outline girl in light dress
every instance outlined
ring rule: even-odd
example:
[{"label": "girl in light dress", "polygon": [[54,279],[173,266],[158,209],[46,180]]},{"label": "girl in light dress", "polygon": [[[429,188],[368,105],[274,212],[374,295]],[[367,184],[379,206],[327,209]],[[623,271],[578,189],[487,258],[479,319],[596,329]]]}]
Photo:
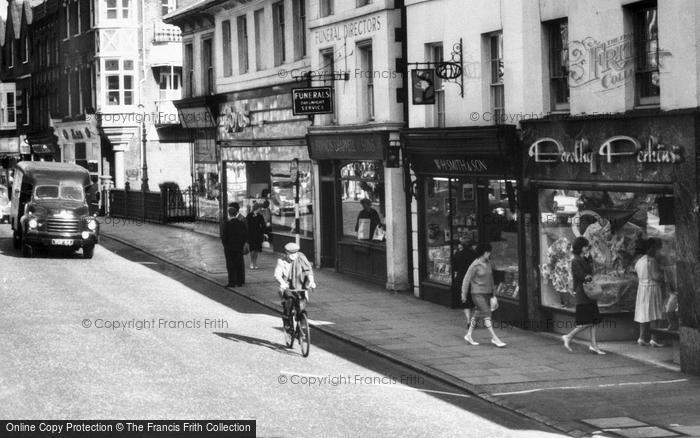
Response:
[{"label": "girl in light dress", "polygon": [[635,322],[639,323],[639,336],[637,343],[642,346],[663,347],[663,345],[657,341],[653,335],[649,335],[650,323],[663,318],[663,292],[662,288],[663,274],[655,257],[661,246],[661,240],[650,237],[645,243],[645,254],[635,263],[635,268],[638,278],[638,286],[635,309]]}]

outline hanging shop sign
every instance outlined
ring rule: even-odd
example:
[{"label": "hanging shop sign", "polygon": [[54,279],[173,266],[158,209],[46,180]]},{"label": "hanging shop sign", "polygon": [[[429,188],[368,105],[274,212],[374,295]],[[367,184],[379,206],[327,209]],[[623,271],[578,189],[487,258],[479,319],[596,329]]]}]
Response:
[{"label": "hanging shop sign", "polygon": [[675,144],[667,145],[660,143],[656,137],[650,135],[644,144],[634,137],[622,135],[616,135],[605,140],[596,148],[592,147],[586,138],[575,139],[571,150],[567,150],[561,142],[550,137],[539,138],[532,143],[528,151],[528,155],[533,162],[540,163],[554,163],[585,164],[590,166],[592,173],[596,173],[598,160],[602,159],[605,163],[614,163],[617,159],[628,158],[634,158],[638,163],[649,164],[671,164],[684,162],[684,147]]},{"label": "hanging shop sign", "polygon": [[308,87],[306,88],[296,88],[292,89],[293,115],[305,115],[326,114],[333,113],[333,89],[330,87]]}]

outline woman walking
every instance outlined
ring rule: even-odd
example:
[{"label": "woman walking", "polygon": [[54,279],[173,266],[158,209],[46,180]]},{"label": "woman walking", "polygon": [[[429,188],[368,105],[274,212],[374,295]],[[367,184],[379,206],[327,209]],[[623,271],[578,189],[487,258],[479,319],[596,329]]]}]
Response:
[{"label": "woman walking", "polygon": [[[453,289],[456,297],[460,297],[464,278],[468,269],[476,258],[475,252],[476,242],[466,239],[461,239],[458,245],[458,251],[453,255],[452,268],[455,275],[453,282]],[[467,298],[465,302],[460,302],[458,307],[464,309],[467,327],[469,327],[471,320],[471,314],[472,310],[475,306],[469,294],[467,294]]]},{"label": "woman walking", "polygon": [[462,302],[466,303],[468,291],[470,292],[476,308],[472,315],[467,334],[463,338],[471,345],[479,345],[479,343],[474,341],[472,337],[473,331],[479,318],[483,318],[485,327],[488,329],[491,335],[491,342],[499,348],[505,347],[507,344],[501,341],[492,328],[490,298],[494,296],[495,290],[493,278],[493,269],[490,261],[490,257],[492,249],[491,245],[487,243],[482,244],[478,244],[475,251],[476,259],[469,267],[463,281],[462,288]]},{"label": "woman walking", "polygon": [[596,338],[596,329],[597,325],[600,321],[600,316],[597,301],[590,298],[585,294],[584,287],[584,283],[592,281],[592,268],[589,255],[590,247],[589,241],[583,237],[578,237],[573,241],[572,250],[574,257],[571,263],[571,267],[576,303],[576,309],[575,313],[576,327],[569,333],[562,336],[565,348],[571,352],[570,342],[577,334],[587,328],[591,328],[591,343],[589,347],[589,351],[601,355],[607,354],[599,349]]},{"label": "woman walking", "polygon": [[[649,238],[645,243],[645,254],[635,263],[635,268],[638,278],[638,285],[634,318],[635,322],[639,323],[639,336],[637,343],[641,346],[663,347],[663,345],[657,341],[653,335],[649,336],[650,322],[663,319],[663,306],[662,287],[663,275],[660,269],[656,256],[657,252],[661,245],[661,241],[654,238]],[[646,338],[650,338],[649,342]]]},{"label": "woman walking", "polygon": [[264,218],[260,213],[260,204],[255,203],[252,205],[251,212],[247,217],[248,233],[248,239],[250,250],[250,254],[251,260],[250,269],[254,270],[258,269],[257,262],[258,255],[262,250],[262,244],[264,240],[265,231],[266,227]]}]

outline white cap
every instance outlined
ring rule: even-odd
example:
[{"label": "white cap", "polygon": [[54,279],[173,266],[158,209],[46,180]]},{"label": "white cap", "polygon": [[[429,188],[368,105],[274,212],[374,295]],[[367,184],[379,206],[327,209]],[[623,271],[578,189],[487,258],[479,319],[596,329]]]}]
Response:
[{"label": "white cap", "polygon": [[293,242],[290,242],[284,246],[285,251],[288,253],[294,253],[299,251],[300,249],[299,245]]}]

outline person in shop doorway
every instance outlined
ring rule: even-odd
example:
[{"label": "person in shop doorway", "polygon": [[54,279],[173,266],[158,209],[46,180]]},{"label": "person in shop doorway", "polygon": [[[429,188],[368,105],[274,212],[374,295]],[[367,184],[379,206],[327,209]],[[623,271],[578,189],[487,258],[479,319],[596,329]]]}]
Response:
[{"label": "person in shop doorway", "polygon": [[244,247],[248,239],[248,232],[246,222],[238,218],[239,214],[239,204],[234,202],[229,204],[228,211],[229,219],[224,226],[222,234],[222,243],[224,247],[225,256],[228,275],[228,283],[225,287],[234,287],[243,286],[245,282],[244,253]]},{"label": "person in shop doorway", "polygon": [[[457,297],[461,297],[461,291],[464,277],[469,267],[477,257],[475,252],[476,246],[476,242],[468,239],[461,239],[458,245],[458,249],[453,256],[452,263],[452,268],[455,275],[453,282],[453,292]],[[471,320],[471,313],[475,306],[470,293],[468,293],[465,302],[458,300],[458,307],[464,309],[467,327],[469,327]]]},{"label": "person in shop doorway", "polygon": [[493,329],[491,315],[491,306],[490,299],[495,296],[495,290],[493,276],[493,267],[490,260],[492,249],[490,243],[481,243],[476,246],[475,254],[477,258],[472,263],[469,267],[463,281],[462,288],[462,302],[466,303],[469,292],[475,305],[475,309],[472,313],[469,326],[468,331],[464,338],[468,344],[475,346],[480,344],[472,339],[473,332],[477,324],[478,319],[482,318],[484,322],[484,326],[488,329],[491,335],[491,343],[500,348],[504,348],[507,344],[501,341]]},{"label": "person in shop doorway", "polygon": [[357,218],[355,230],[357,233],[357,238],[361,240],[368,240],[373,238],[376,228],[381,222],[379,214],[372,206],[372,203],[370,199],[365,198],[360,201],[360,203],[363,208],[359,213]]},{"label": "person in shop doorway", "polygon": [[251,210],[247,217],[248,239],[250,250],[250,257],[251,261],[250,266],[250,270],[258,270],[257,260],[259,254],[262,250],[262,244],[264,240],[266,227],[265,220],[261,214],[260,209],[260,204],[256,203],[253,203]]},{"label": "person in shop doorway", "polygon": [[580,236],[575,239],[572,245],[573,258],[571,264],[571,269],[576,302],[575,318],[576,326],[571,332],[562,336],[564,346],[568,351],[573,351],[570,345],[571,340],[575,338],[577,334],[589,327],[591,331],[589,351],[596,354],[602,355],[607,354],[598,347],[596,336],[596,328],[601,319],[597,303],[597,301],[588,297],[584,290],[584,284],[592,281],[593,270],[590,255],[590,243],[586,238]]},{"label": "person in shop doorway", "polygon": [[271,248],[272,242],[272,216],[270,208],[270,203],[268,199],[263,199],[262,205],[260,209],[260,213],[263,218],[265,222],[265,241],[268,242],[267,248]]},{"label": "person in shop doorway", "polygon": [[634,321],[639,323],[639,336],[637,343],[641,346],[663,347],[664,345],[658,342],[654,336],[650,334],[650,325],[652,321],[661,320],[663,317],[663,298],[662,293],[663,275],[656,257],[657,253],[661,246],[661,241],[654,238],[648,238],[644,243],[645,254],[636,262],[635,268],[638,278],[638,286],[636,300]]}]

